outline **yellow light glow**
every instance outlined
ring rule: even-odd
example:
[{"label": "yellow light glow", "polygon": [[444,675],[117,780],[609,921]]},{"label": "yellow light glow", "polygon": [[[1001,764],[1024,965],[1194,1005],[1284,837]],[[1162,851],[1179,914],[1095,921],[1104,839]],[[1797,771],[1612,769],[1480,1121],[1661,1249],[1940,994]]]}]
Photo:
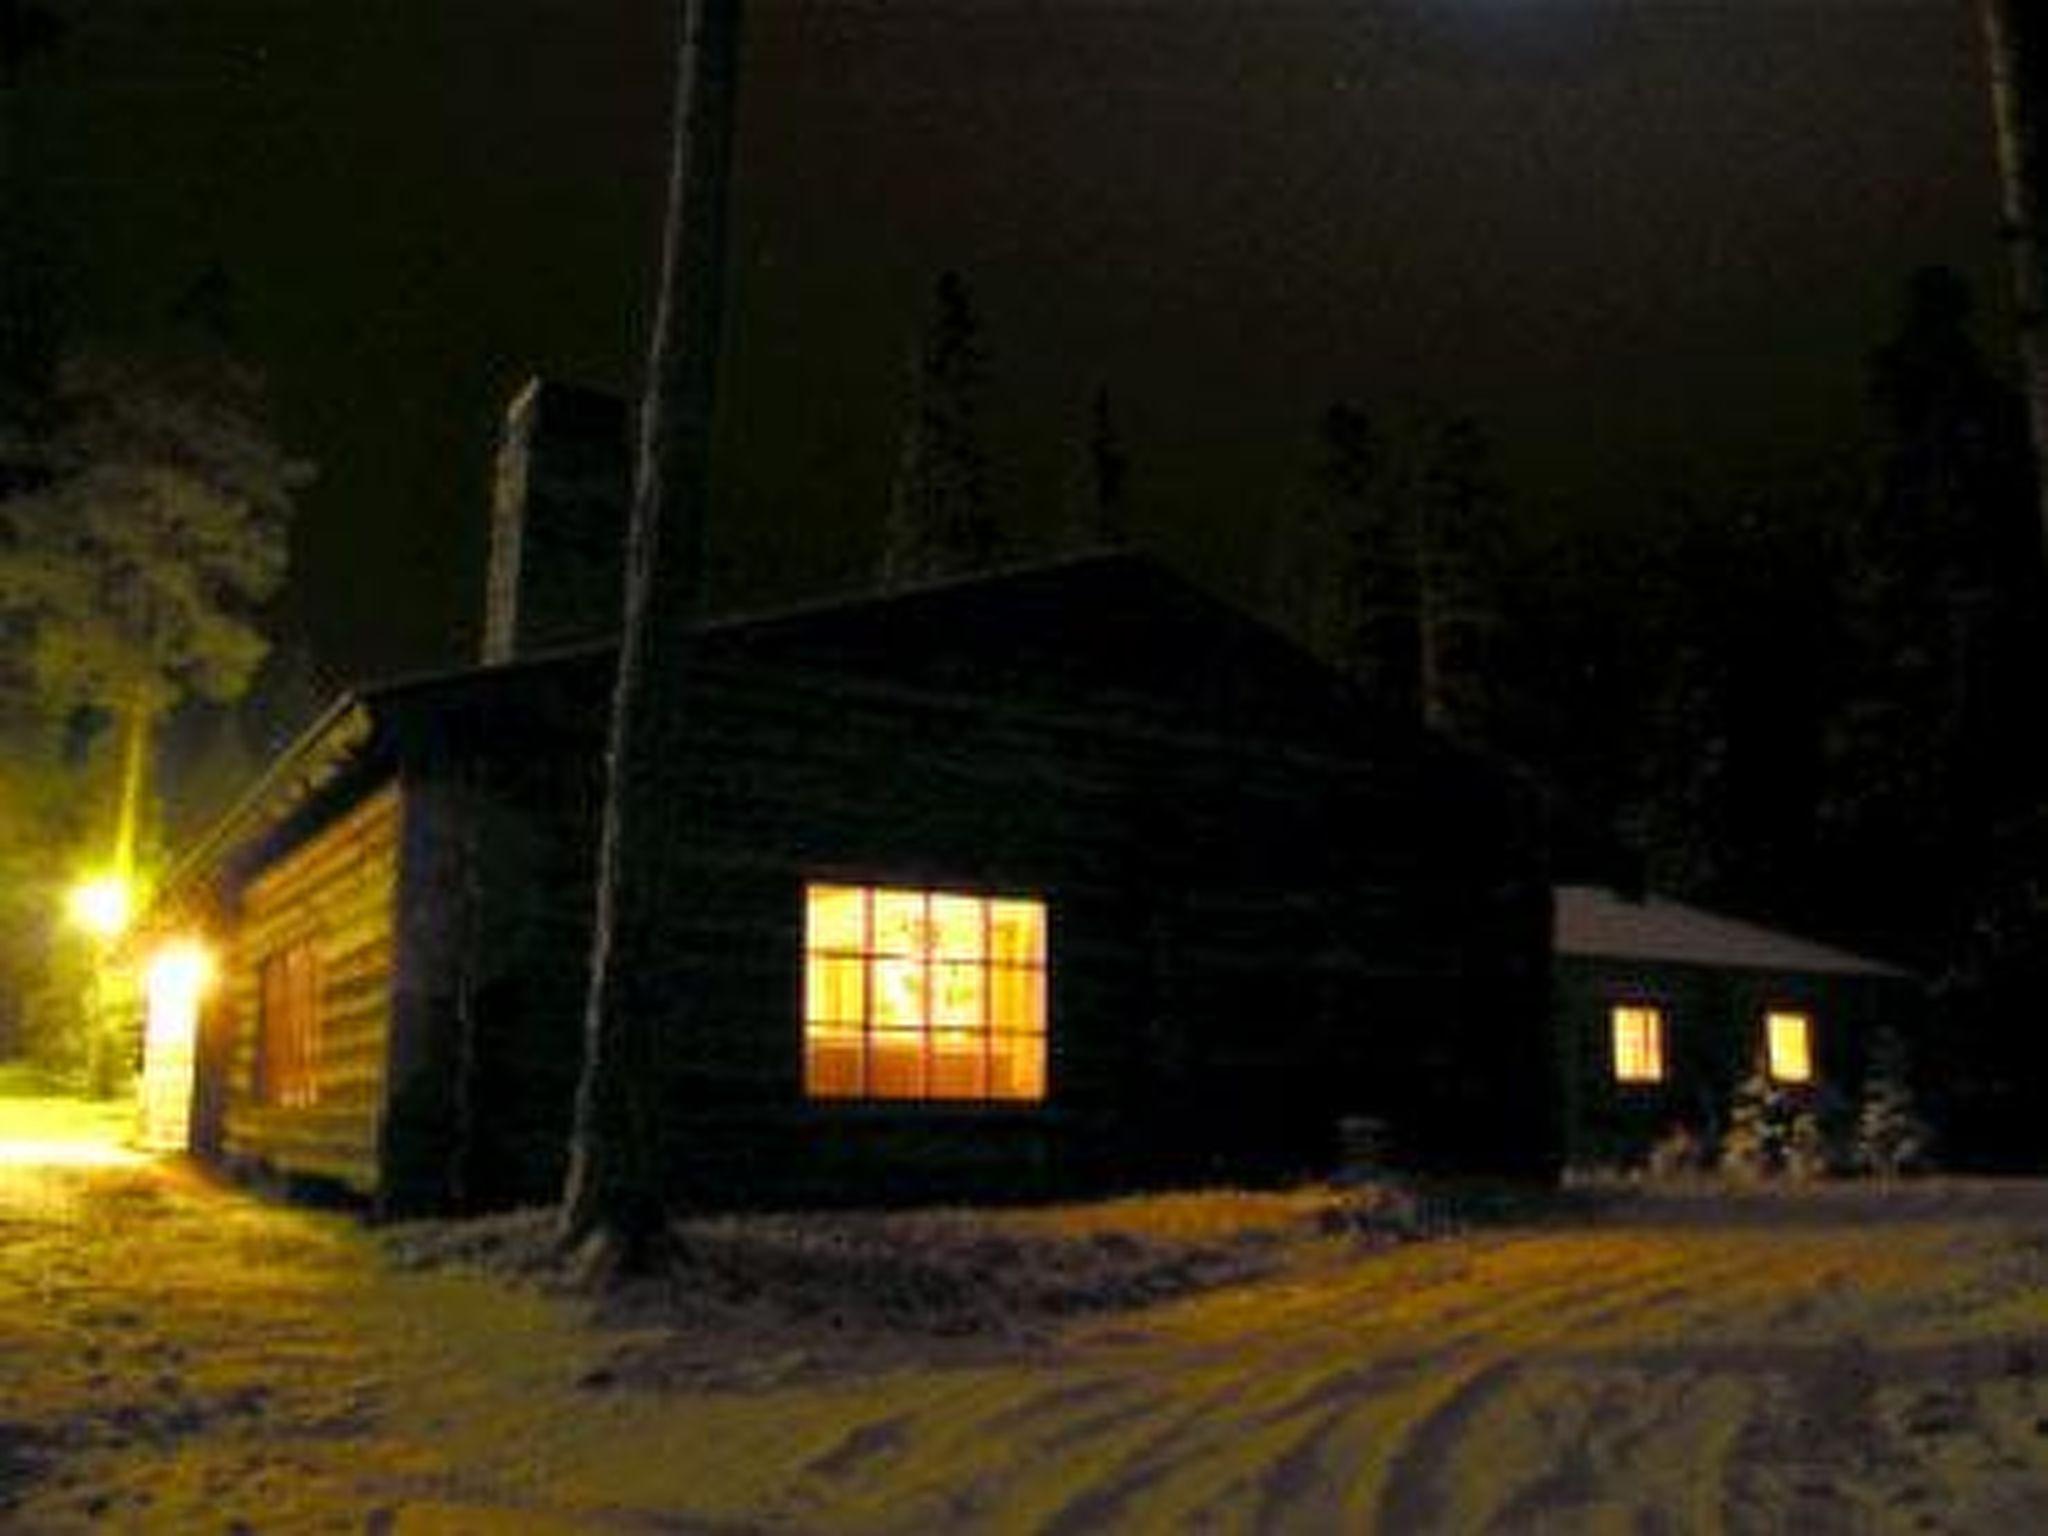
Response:
[{"label": "yellow light glow", "polygon": [[805,1092],[812,1098],[933,1099],[964,1101],[1043,1100],[1047,1093],[1046,905],[1040,900],[904,888],[815,884],[806,889],[805,962]]},{"label": "yellow light glow", "polygon": [[807,907],[808,945],[812,950],[858,953],[867,948],[866,916],[867,893],[863,888],[815,885],[809,888]]},{"label": "yellow light glow", "polygon": [[1663,1014],[1656,1006],[1638,1005],[1616,1005],[1611,1011],[1613,1066],[1615,1078],[1622,1082],[1645,1083],[1663,1081]]},{"label": "yellow light glow", "polygon": [[116,875],[102,875],[83,881],[71,891],[67,902],[70,918],[79,926],[103,939],[114,939],[127,929],[133,902],[130,883]]},{"label": "yellow light glow", "polygon": [[145,977],[151,1019],[159,1013],[178,1014],[187,1012],[210,983],[215,972],[212,957],[202,945],[190,940],[179,940],[165,945],[150,958]]},{"label": "yellow light glow", "polygon": [[1777,1082],[1804,1083],[1813,1079],[1811,1019],[1807,1014],[1789,1011],[1771,1011],[1766,1016],[1766,1039],[1769,1076]]},{"label": "yellow light glow", "polygon": [[1042,966],[1045,962],[1045,908],[1042,903],[1026,900],[997,900],[990,903],[990,958],[995,962],[1013,965]]},{"label": "yellow light glow", "polygon": [[29,1167],[136,1167],[149,1161],[144,1154],[109,1141],[8,1138],[0,1140],[0,1164]]},{"label": "yellow light glow", "polygon": [[180,1150],[187,1146],[195,1053],[202,996],[212,982],[215,967],[211,956],[203,946],[191,940],[176,940],[155,951],[143,972],[146,996],[145,1049],[138,1107],[137,1140],[150,1150]]}]

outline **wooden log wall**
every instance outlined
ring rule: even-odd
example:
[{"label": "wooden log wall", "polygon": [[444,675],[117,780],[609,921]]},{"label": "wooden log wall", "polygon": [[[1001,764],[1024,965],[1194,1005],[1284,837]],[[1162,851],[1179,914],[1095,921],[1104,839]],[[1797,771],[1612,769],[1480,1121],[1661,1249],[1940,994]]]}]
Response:
[{"label": "wooden log wall", "polygon": [[[1408,729],[1374,735],[1320,670],[1284,648],[1222,644],[1187,662],[1178,641],[1219,632],[1199,613],[1189,624],[1063,639],[1059,623],[915,625],[896,637],[857,628],[706,637],[692,675],[672,826],[645,832],[687,838],[689,861],[668,912],[667,963],[631,980],[622,1005],[657,1010],[675,1032],[662,1088],[671,1163],[685,1200],[712,1206],[1042,1195],[1077,1188],[1309,1172],[1330,1166],[1341,1116],[1377,1114],[1395,1122],[1394,1149],[1412,1163],[1542,1172],[1556,1155],[1546,1014],[1548,902],[1531,831],[1499,776]],[[391,1210],[546,1200],[557,1194],[578,1065],[608,667],[603,658],[482,684],[420,710],[407,764],[405,882],[383,1197]],[[1042,1105],[807,1101],[802,1093],[804,908],[807,879],[1040,897],[1050,920],[1049,1097]],[[907,655],[937,632],[981,652]],[[1005,651],[1012,637],[1048,636],[1038,654]]]},{"label": "wooden log wall", "polygon": [[[1724,1129],[1737,1085],[1762,1061],[1765,1013],[1778,1007],[1807,1013],[1812,1021],[1813,1089],[1838,1107],[1854,1102],[1861,1089],[1872,1034],[1890,1028],[1909,1044],[1915,1041],[1921,1014],[1919,985],[1910,978],[1717,968],[1677,962],[1570,956],[1557,961],[1554,1007],[1570,1160],[1590,1166],[1631,1166],[1640,1163],[1656,1142],[1679,1125],[1704,1135]],[[1657,1083],[1620,1083],[1613,1074],[1610,1008],[1619,1003],[1648,1003],[1664,1012],[1665,1078]]]},{"label": "wooden log wall", "polygon": [[[379,1178],[378,1145],[386,1082],[386,1048],[391,1019],[394,917],[402,797],[394,783],[378,790],[258,873],[243,890],[229,935],[220,1003],[226,1017],[221,1149],[230,1161],[296,1178],[329,1181],[361,1195],[375,1194]],[[263,967],[268,958],[297,944],[311,944],[317,959],[316,1036],[313,1103],[289,1107],[260,1102],[255,1078]]]},{"label": "wooden log wall", "polygon": [[[695,854],[674,908],[670,968],[639,980],[650,1008],[682,997],[674,1070],[679,1172],[700,1199],[917,1197],[1020,1180],[1062,1185],[1301,1172],[1329,1164],[1341,1115],[1379,1112],[1401,1121],[1403,1150],[1431,1164],[1542,1168],[1552,1156],[1543,1011],[1545,911],[1535,870],[1499,807],[1419,757],[1363,758],[1232,740],[1129,712],[1105,719],[814,678],[705,667],[694,703],[692,749],[677,799]],[[802,886],[807,877],[1043,896],[1051,919],[1050,1101],[1040,1108],[805,1103],[800,1095]]]}]

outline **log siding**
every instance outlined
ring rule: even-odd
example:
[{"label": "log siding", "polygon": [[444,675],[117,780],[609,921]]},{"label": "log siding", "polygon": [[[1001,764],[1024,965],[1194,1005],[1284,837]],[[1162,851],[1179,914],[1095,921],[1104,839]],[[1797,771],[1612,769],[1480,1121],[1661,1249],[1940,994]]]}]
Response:
[{"label": "log siding", "polygon": [[[232,1162],[292,1178],[325,1180],[362,1196],[374,1195],[380,1179],[378,1145],[384,1102],[391,1007],[401,794],[394,782],[374,791],[255,875],[242,890],[228,938],[221,1001],[229,1040],[222,1059],[222,1153]],[[291,1107],[261,1102],[256,1081],[264,963],[272,956],[298,944],[313,946],[319,980],[312,1103]]]},{"label": "log siding", "polygon": [[[674,1031],[657,1069],[666,1157],[682,1200],[701,1207],[1012,1198],[1210,1178],[1279,1177],[1329,1168],[1344,1117],[1384,1118],[1397,1156],[1419,1166],[1543,1172],[1556,1160],[1545,1013],[1549,908],[1526,799],[1497,771],[1413,727],[1381,719],[1312,659],[1134,559],[1114,559],[709,629],[693,637],[671,825],[647,831],[686,839],[685,872],[662,919],[662,964],[632,978],[624,1005],[658,1009]],[[360,699],[373,730],[288,824],[234,843],[240,902],[231,1002],[240,1024],[224,1071],[228,1156],[337,1180],[389,1214],[511,1205],[558,1195],[581,1051],[612,656],[597,650],[374,689]],[[1005,894],[1044,902],[1047,922],[1047,1097],[1019,1103],[818,1100],[804,1094],[804,889],[812,881]],[[288,1115],[248,1102],[256,978],[264,954],[317,928],[334,1037],[318,1106]]]}]

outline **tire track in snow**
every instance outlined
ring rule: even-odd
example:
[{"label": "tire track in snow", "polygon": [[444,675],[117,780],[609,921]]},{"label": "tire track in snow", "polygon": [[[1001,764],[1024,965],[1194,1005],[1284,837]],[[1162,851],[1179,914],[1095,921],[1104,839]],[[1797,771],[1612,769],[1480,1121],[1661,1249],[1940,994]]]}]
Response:
[{"label": "tire track in snow", "polygon": [[1514,1361],[1496,1360],[1469,1372],[1438,1406],[1409,1428],[1391,1453],[1378,1511],[1378,1528],[1392,1532],[1418,1532],[1443,1529],[1446,1499],[1441,1483],[1461,1437],[1483,1401],[1502,1390],[1522,1369]]},{"label": "tire track in snow", "polygon": [[[1412,1296],[1397,1331],[1403,1347],[1393,1355],[1374,1353],[1386,1340],[1358,1327],[1350,1286],[1331,1287],[1311,1303],[1290,1293],[1287,1323],[1277,1339],[1233,1330],[1230,1342],[1206,1347],[1202,1359],[1222,1367],[1229,1390],[1209,1392],[1192,1413],[1181,1413],[1185,1385],[1166,1385],[1161,1394],[1176,1416],[1173,1430],[1149,1437],[1112,1460],[1108,1471],[1077,1489],[1060,1513],[1076,1530],[1110,1524],[1143,1504],[1149,1515],[1196,1521],[1240,1514],[1261,1526],[1276,1523],[1328,1528],[1355,1500],[1354,1468],[1369,1477],[1388,1395],[1412,1390],[1416,1378],[1498,1352],[1505,1340],[1539,1323],[1545,1335],[1581,1326],[1587,1317],[1621,1315],[1637,1294],[1669,1294],[1672,1263],[1660,1257],[1589,1278],[1562,1254],[1543,1281],[1505,1294],[1485,1292],[1474,1302],[1468,1288],[1484,1278],[1463,1269],[1446,1296]],[[1458,1317],[1463,1331],[1422,1351],[1412,1348],[1413,1335],[1431,1312]]]}]

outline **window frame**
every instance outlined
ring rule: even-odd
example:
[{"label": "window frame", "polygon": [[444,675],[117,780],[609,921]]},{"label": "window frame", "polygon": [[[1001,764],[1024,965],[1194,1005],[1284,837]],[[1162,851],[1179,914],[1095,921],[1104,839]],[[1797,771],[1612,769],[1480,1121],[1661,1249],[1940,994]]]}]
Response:
[{"label": "window frame", "polygon": [[[797,1096],[806,1107],[837,1110],[1010,1113],[1039,1110],[1051,1101],[1051,902],[1046,895],[948,882],[823,873],[806,876],[798,890]],[[859,896],[859,942],[849,946],[843,929],[821,933],[819,897],[833,892]],[[998,912],[1005,907],[1023,908],[1024,949],[1006,954],[997,935]],[[824,1053],[850,1051],[851,1085],[831,1082]],[[963,939],[963,904],[978,906],[979,937],[970,944]],[[979,1016],[969,1024],[957,1012],[968,998]],[[935,912],[939,902],[953,907],[950,924]],[[913,900],[920,910],[913,920],[905,911]],[[945,986],[941,972],[953,973],[954,987]],[[877,1038],[895,1049],[877,1054]],[[884,988],[894,997],[893,1005],[880,1001]]]},{"label": "window frame", "polygon": [[324,1042],[324,968],[317,938],[306,936],[277,946],[260,958],[256,968],[256,1013],[250,1073],[250,1093],[253,1104],[270,1109],[297,1110],[317,1107],[322,1099],[321,1066]]},{"label": "window frame", "polygon": [[[1663,1087],[1671,1080],[1669,1012],[1660,1001],[1631,997],[1609,1001],[1607,1008],[1608,1080],[1621,1089],[1644,1090]],[[1625,1070],[1626,1065],[1622,1033],[1625,1015],[1634,1015],[1637,1026],[1648,1024],[1648,1037],[1637,1035],[1635,1042],[1638,1052],[1647,1038],[1650,1072],[1630,1072]]]}]

